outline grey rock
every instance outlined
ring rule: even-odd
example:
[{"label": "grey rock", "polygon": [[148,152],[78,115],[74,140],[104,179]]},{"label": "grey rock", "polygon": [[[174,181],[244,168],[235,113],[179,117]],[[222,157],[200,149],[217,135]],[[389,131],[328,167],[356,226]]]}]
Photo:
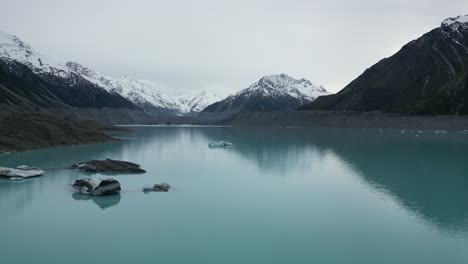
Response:
[{"label": "grey rock", "polygon": [[146,171],[140,168],[140,165],[130,162],[107,159],[105,160],[93,160],[86,162],[79,163],[75,164],[70,167],[72,169],[76,169],[83,170],[89,172],[93,172],[116,173],[145,173]]}]

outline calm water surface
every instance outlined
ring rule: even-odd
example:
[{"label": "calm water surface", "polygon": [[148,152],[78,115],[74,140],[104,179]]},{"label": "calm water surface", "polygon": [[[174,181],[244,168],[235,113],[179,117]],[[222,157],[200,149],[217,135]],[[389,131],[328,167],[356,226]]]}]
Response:
[{"label": "calm water surface", "polygon": [[[0,166],[30,165],[47,169],[45,176],[20,182],[0,181],[0,263],[306,263],[468,263],[468,135],[453,133],[443,134],[393,131],[280,128],[276,129],[201,127],[133,127],[135,133],[123,135],[124,139],[119,142],[0,155]],[[123,190],[119,196],[92,198],[75,193],[69,183],[88,174],[62,168],[77,162],[105,158],[127,160],[141,164],[148,173],[140,175],[111,175],[121,182]],[[166,182],[174,186],[169,193],[142,193],[143,185]],[[230,149],[208,149],[208,142],[227,139],[235,144]]]}]

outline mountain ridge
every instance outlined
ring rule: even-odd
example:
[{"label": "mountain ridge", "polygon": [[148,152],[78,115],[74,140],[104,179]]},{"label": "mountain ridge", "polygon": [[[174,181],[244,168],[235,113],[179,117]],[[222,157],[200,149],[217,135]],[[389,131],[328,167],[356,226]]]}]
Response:
[{"label": "mountain ridge", "polygon": [[302,106],[301,110],[378,111],[403,114],[444,115],[463,115],[468,114],[468,48],[468,15],[445,19],[438,28],[434,29],[415,40],[411,41],[405,45],[395,54],[380,61],[371,67],[336,94],[321,97],[310,104]]},{"label": "mountain ridge", "polygon": [[305,103],[311,102],[321,95],[329,94],[322,86],[316,85],[305,79],[301,79],[297,80],[285,74],[281,74],[277,74],[265,76],[258,81],[247,88],[241,90],[234,94],[232,94],[224,99],[209,106],[202,111],[206,113],[234,113],[247,110],[250,111],[284,111],[293,110]]},{"label": "mountain ridge", "polygon": [[[80,64],[80,63],[70,61],[64,64],[58,62],[36,51],[28,44],[24,42],[16,36],[12,35],[0,30],[0,57],[3,63],[10,61],[15,61],[26,66],[35,74],[44,79],[61,78],[64,82],[63,86],[69,86],[73,85],[72,80],[76,80],[79,75],[81,81],[88,81],[90,86],[95,86],[103,89],[113,96],[119,95],[135,105],[130,108],[139,108],[150,114],[158,116],[176,116],[191,115],[200,111],[210,104],[223,98],[213,95],[209,95],[204,91],[190,92],[170,91],[161,85],[152,81],[144,80],[138,80],[130,76],[126,75],[117,78],[104,75]],[[54,108],[59,105],[53,104]]]}]

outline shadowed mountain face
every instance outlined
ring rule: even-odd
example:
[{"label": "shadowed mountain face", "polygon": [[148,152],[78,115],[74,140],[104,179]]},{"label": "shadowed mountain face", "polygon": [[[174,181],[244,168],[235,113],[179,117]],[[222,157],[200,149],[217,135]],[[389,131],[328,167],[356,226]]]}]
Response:
[{"label": "shadowed mountain face", "polygon": [[312,103],[300,108],[304,110],[310,109],[341,110],[372,111],[377,110],[389,112],[409,114],[468,114],[468,21],[468,16],[446,19],[440,27],[435,29],[418,39],[407,44],[397,53],[389,58],[384,59],[367,70],[336,95],[322,96]]},{"label": "shadowed mountain face", "polygon": [[109,107],[110,108],[118,108],[137,109],[132,103],[116,93],[110,93],[103,89],[91,83],[79,75],[73,73],[54,74],[45,72],[39,74],[34,72],[27,66],[13,60],[5,59],[0,59],[0,106],[13,107],[19,107],[27,109],[33,109],[39,107],[70,107],[93,108]]}]

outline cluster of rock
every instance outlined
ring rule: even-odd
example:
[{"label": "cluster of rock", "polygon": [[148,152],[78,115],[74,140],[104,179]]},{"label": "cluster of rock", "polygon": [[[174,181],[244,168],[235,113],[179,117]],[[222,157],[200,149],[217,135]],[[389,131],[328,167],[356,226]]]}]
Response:
[{"label": "cluster of rock", "polygon": [[[141,170],[140,165],[134,163],[115,160],[108,159],[104,160],[92,160],[92,161],[75,164],[68,168],[82,170],[88,172],[113,173],[143,173],[146,171],[142,169]],[[72,183],[72,187],[79,191],[82,194],[93,196],[103,196],[119,194],[121,190],[121,184],[115,179],[111,178],[103,179],[91,177],[77,180]],[[15,168],[8,168],[0,167],[0,177],[6,177],[14,180],[19,179],[17,180],[44,175],[44,171],[38,168],[30,167],[22,165]],[[145,186],[143,189],[144,192],[168,192],[171,186],[166,183],[162,183],[151,186]]]},{"label": "cluster of rock", "polygon": [[18,180],[25,179],[27,178],[40,176],[44,174],[44,171],[38,168],[31,167],[24,165],[22,165],[15,168],[10,168],[0,167],[0,176],[8,178],[12,180]]},{"label": "cluster of rock", "polygon": [[104,160],[93,160],[86,162],[78,163],[69,167],[72,169],[77,169],[89,172],[116,173],[145,173],[146,171],[140,168],[140,165],[134,163],[109,159]]},{"label": "cluster of rock", "polygon": [[169,184],[165,183],[160,183],[162,184],[156,184],[152,186],[147,186],[143,187],[143,192],[168,192],[171,186]]},{"label": "cluster of rock", "polygon": [[[113,173],[143,173],[146,171],[142,169],[141,170],[140,165],[134,163],[115,160],[108,159],[104,160],[95,160],[74,164],[69,168],[82,170],[88,172]],[[77,180],[72,183],[73,188],[78,189],[80,193],[95,196],[100,196],[118,194],[121,190],[121,186],[119,182],[112,178],[105,179],[93,178],[86,178],[84,179]],[[156,184],[152,186],[145,186],[143,189],[144,192],[168,192],[171,186],[165,182],[161,184]]]}]

